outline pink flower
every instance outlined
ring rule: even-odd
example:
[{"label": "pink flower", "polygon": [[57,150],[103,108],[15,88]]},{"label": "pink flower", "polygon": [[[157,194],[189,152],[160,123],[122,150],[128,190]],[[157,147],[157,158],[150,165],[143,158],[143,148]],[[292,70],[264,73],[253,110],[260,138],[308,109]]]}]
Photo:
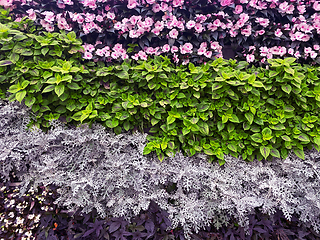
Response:
[{"label": "pink flower", "polygon": [[155,0],[147,0],[145,1],[149,4],[151,4],[155,3]]},{"label": "pink flower", "polygon": [[169,33],[170,38],[176,39],[179,33],[176,29],[172,29]]},{"label": "pink flower", "polygon": [[314,2],[313,6],[314,10],[319,11],[320,11],[320,5],[318,1]]},{"label": "pink flower", "polygon": [[301,57],[301,55],[299,51],[296,51],[294,55],[294,57],[299,58]]},{"label": "pink flower", "polygon": [[12,6],[13,0],[0,0],[0,5],[5,7],[6,8]]},{"label": "pink flower", "polygon": [[138,52],[138,57],[139,55],[140,59],[145,60],[147,60],[147,56],[145,52],[141,50]]},{"label": "pink flower", "polygon": [[27,12],[29,16],[28,15],[29,19],[30,19],[34,21],[36,20],[36,15],[33,9],[30,9],[25,12]]},{"label": "pink flower", "polygon": [[193,45],[190,43],[185,43],[184,46],[188,51],[191,51],[193,49]]},{"label": "pink flower", "polygon": [[219,44],[218,42],[211,42],[211,49],[215,49],[214,50],[218,49],[220,45]]},{"label": "pink flower", "polygon": [[105,53],[103,49],[97,49],[95,53],[96,55],[101,56],[101,57],[105,55]]},{"label": "pink flower", "polygon": [[315,51],[316,49],[316,51],[320,49],[320,46],[319,45],[314,45],[313,47]]},{"label": "pink flower", "polygon": [[294,53],[294,49],[290,48],[288,50],[288,54],[293,55]]},{"label": "pink flower", "polygon": [[164,12],[168,10],[168,4],[167,4],[163,2],[162,2],[160,6],[160,10]]},{"label": "pink flower", "polygon": [[260,30],[256,32],[258,35],[263,35],[265,32],[265,30]]},{"label": "pink flower", "polygon": [[241,30],[241,34],[248,37],[251,35],[251,27],[249,28],[243,29]]},{"label": "pink flower", "polygon": [[113,20],[115,19],[115,13],[111,12],[108,12],[107,14],[107,18]]},{"label": "pink flower", "polygon": [[166,45],[162,46],[162,51],[165,52],[169,52],[170,51],[170,47],[169,44],[164,44]]},{"label": "pink flower", "polygon": [[128,3],[127,8],[131,9],[135,8],[138,4],[136,0],[128,0]]},{"label": "pink flower", "polygon": [[155,12],[156,13],[160,11],[160,5],[158,4],[154,4],[152,9],[154,13]]},{"label": "pink flower", "polygon": [[281,47],[279,50],[279,54],[280,56],[284,56],[285,55],[287,51],[285,47]]},{"label": "pink flower", "polygon": [[242,5],[236,5],[235,10],[232,12],[235,14],[240,14],[243,10],[243,9]]},{"label": "pink flower", "polygon": [[218,19],[216,19],[213,23],[214,26],[219,27],[221,26],[221,21]]},{"label": "pink flower", "polygon": [[204,48],[199,48],[197,52],[198,55],[203,55],[206,51],[206,49]]},{"label": "pink flower", "polygon": [[197,33],[201,33],[204,29],[202,25],[200,23],[196,23],[195,27],[194,28]]},{"label": "pink flower", "polygon": [[313,51],[310,53],[310,57],[313,59],[317,57],[317,53]]},{"label": "pink flower", "polygon": [[158,28],[154,28],[153,30],[152,28],[152,32],[156,35],[159,35],[160,34],[160,30]]},{"label": "pink flower", "polygon": [[282,32],[281,29],[277,29],[275,32],[275,36],[280,37],[284,34]]},{"label": "pink flower", "polygon": [[212,56],[212,51],[207,51],[203,54],[208,58],[211,58]]},{"label": "pink flower", "polygon": [[304,53],[307,54],[308,54],[312,52],[312,48],[310,47],[305,47],[304,49]]},{"label": "pink flower", "polygon": [[179,51],[179,48],[176,46],[172,46],[171,48],[171,52],[174,53]]},{"label": "pink flower", "polygon": [[187,22],[186,27],[188,29],[190,29],[194,27],[196,23],[195,21],[191,20]]},{"label": "pink flower", "polygon": [[269,51],[267,47],[260,47],[260,55],[263,56],[267,56],[268,52]]},{"label": "pink flower", "polygon": [[64,4],[69,5],[73,5],[73,2],[70,0],[64,0]]},{"label": "pink flower", "polygon": [[256,18],[256,21],[255,22],[259,23],[261,26],[266,27],[268,26],[270,21],[268,20],[270,19],[260,18]]},{"label": "pink flower", "polygon": [[254,61],[255,60],[255,56],[251,54],[248,54],[246,57],[248,63],[249,61],[249,63]]},{"label": "pink flower", "polygon": [[85,52],[83,58],[86,59],[92,59],[93,56],[92,53],[88,52]]},{"label": "pink flower", "polygon": [[306,12],[306,8],[305,5],[299,5],[301,6],[297,6],[297,8],[300,14],[304,14]]},{"label": "pink flower", "polygon": [[220,2],[221,6],[228,6],[232,4],[233,2],[233,0],[221,0]]}]

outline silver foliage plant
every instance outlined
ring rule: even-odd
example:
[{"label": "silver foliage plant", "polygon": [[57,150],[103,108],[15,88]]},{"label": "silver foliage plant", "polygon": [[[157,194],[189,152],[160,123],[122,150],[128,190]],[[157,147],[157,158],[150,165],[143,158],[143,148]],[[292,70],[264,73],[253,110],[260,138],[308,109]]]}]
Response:
[{"label": "silver foliage plant", "polygon": [[103,126],[94,123],[91,129],[86,124],[76,128],[68,128],[58,121],[51,121],[53,128],[46,133],[36,128],[25,130],[30,118],[28,111],[18,103],[0,103],[0,154],[1,178],[8,179],[10,170],[15,170],[22,181],[21,195],[29,186],[56,184],[59,188],[60,197],[55,203],[75,212],[80,207],[88,214],[94,207],[102,218],[109,216],[130,218],[137,215],[142,210],[147,210],[152,200],[169,213],[173,228],[182,226],[186,235],[212,223],[218,228],[233,218],[237,219],[240,225],[248,228],[249,221],[248,217],[257,207],[264,213],[272,215],[278,209],[282,210],[289,221],[293,214],[298,214],[300,221],[320,232],[320,154],[313,149],[305,152],[306,159],[302,160],[291,154],[284,160],[274,158],[271,162],[261,161],[248,162],[229,156],[225,156],[226,164],[221,167],[217,164],[208,163],[205,156],[185,157],[180,153],[162,162],[154,155],[143,156],[142,152],[146,142],[146,135],[140,133],[116,135],[105,130]]}]

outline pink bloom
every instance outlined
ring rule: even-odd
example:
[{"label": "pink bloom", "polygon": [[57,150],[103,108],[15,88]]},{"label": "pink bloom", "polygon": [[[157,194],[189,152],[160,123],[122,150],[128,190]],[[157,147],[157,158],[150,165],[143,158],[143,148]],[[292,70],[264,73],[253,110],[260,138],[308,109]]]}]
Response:
[{"label": "pink bloom", "polygon": [[160,10],[164,12],[168,10],[168,4],[167,4],[163,2],[162,2],[160,6]]},{"label": "pink bloom", "polygon": [[310,53],[310,57],[313,59],[317,57],[317,53],[313,51]]},{"label": "pink bloom", "polygon": [[141,50],[138,52],[138,57],[139,55],[140,59],[145,60],[147,60],[147,56],[146,53]]},{"label": "pink bloom", "polygon": [[170,51],[170,47],[169,44],[164,44],[166,45],[162,46],[162,51],[165,52],[169,52]]},{"label": "pink bloom", "polygon": [[171,48],[171,52],[174,53],[179,51],[178,47],[176,46],[172,46]]},{"label": "pink bloom", "polygon": [[294,55],[294,57],[298,58],[302,56],[301,55],[299,51],[296,51]]},{"label": "pink bloom", "polygon": [[293,55],[294,53],[294,49],[290,48],[288,50],[288,54]]},{"label": "pink bloom", "polygon": [[28,15],[29,19],[30,19],[34,21],[36,20],[36,15],[33,9],[30,9],[25,12],[27,12],[29,16]]},{"label": "pink bloom", "polygon": [[284,56],[285,55],[287,51],[285,47],[281,47],[279,50],[279,54],[280,56]]},{"label": "pink bloom", "polygon": [[197,33],[201,33],[204,29],[202,25],[200,23],[196,23],[195,27],[194,27]]},{"label": "pink bloom", "polygon": [[88,52],[85,52],[83,58],[86,59],[92,59],[93,56],[92,53]]},{"label": "pink bloom", "polygon": [[216,19],[213,23],[214,26],[219,27],[221,26],[221,21],[218,19]]},{"label": "pink bloom", "polygon": [[152,32],[156,35],[159,35],[160,34],[160,30],[158,28],[154,28],[153,30],[152,28]]},{"label": "pink bloom", "polygon": [[176,29],[172,29],[169,33],[170,38],[176,39],[179,33]]},{"label": "pink bloom", "polygon": [[111,12],[108,12],[107,14],[107,18],[113,20],[115,19],[115,13]]},{"label": "pink bloom", "polygon": [[190,29],[194,27],[196,23],[194,22],[196,21],[191,20],[187,22],[186,27],[188,29]]},{"label": "pink bloom", "polygon": [[235,10],[232,12],[235,14],[240,14],[243,10],[243,9],[242,5],[236,5]]},{"label": "pink bloom", "polygon": [[247,29],[242,29],[241,32],[242,35],[249,37],[251,34],[251,28],[245,28]]},{"label": "pink bloom", "polygon": [[306,8],[305,5],[299,5],[301,6],[297,6],[297,8],[300,14],[304,14],[306,12]]},{"label": "pink bloom", "polygon": [[5,7],[6,8],[12,6],[13,0],[0,0],[0,5]]},{"label": "pink bloom", "polygon": [[312,52],[312,48],[310,47],[305,47],[304,49],[304,53],[308,54]]},{"label": "pink bloom", "polygon": [[207,51],[203,54],[208,58],[211,58],[212,56],[212,51]]},{"label": "pink bloom", "polygon": [[267,56],[268,52],[269,51],[267,47],[260,47],[260,55],[263,56]]},{"label": "pink bloom", "polygon": [[136,0],[128,0],[128,3],[127,8],[131,9],[135,8],[138,4]]},{"label": "pink bloom", "polygon": [[103,49],[97,49],[95,53],[96,55],[101,56],[101,57],[105,55],[105,53]]},{"label": "pink bloom", "polygon": [[270,19],[261,18],[257,18],[255,22],[259,23],[261,26],[266,27],[268,26],[270,21],[268,20]]},{"label": "pink bloom", "polygon": [[320,5],[318,1],[314,2],[313,6],[314,10],[319,11],[320,11]]},{"label": "pink bloom", "polygon": [[152,4],[155,3],[155,0],[146,0],[148,4]]},{"label": "pink bloom", "polygon": [[275,36],[280,37],[284,34],[282,32],[281,29],[277,29],[275,32]]},{"label": "pink bloom", "polygon": [[198,55],[203,55],[206,51],[206,49],[204,48],[199,48],[197,52]]},{"label": "pink bloom", "polygon": [[[119,30],[123,27],[122,26],[121,22],[118,22],[114,24],[114,28],[115,30]],[[98,17],[97,18],[98,20]]]},{"label": "pink bloom", "polygon": [[155,12],[156,13],[160,11],[160,5],[158,4],[154,4],[152,9],[154,13]]},{"label": "pink bloom", "polygon": [[218,42],[212,42],[211,45],[211,49],[215,49],[214,50],[218,49],[220,45],[219,44]]},{"label": "pink bloom", "polygon": [[207,42],[203,42],[200,44],[200,48],[207,48]]},{"label": "pink bloom", "polygon": [[64,4],[69,5],[73,5],[73,2],[70,0],[64,0]]},{"label": "pink bloom", "polygon": [[193,45],[190,43],[185,43],[184,46],[188,51],[191,51],[193,49]]},{"label": "pink bloom", "polygon": [[319,45],[314,45],[313,47],[315,51],[316,49],[316,51],[320,49],[320,46]]},{"label": "pink bloom", "polygon": [[248,63],[249,61],[249,63],[254,61],[255,60],[255,56],[251,54],[248,54],[246,57]]},{"label": "pink bloom", "polygon": [[263,35],[265,32],[265,30],[260,30],[256,32],[258,35]]},{"label": "pink bloom", "polygon": [[221,0],[220,2],[221,6],[228,6],[232,4],[233,2],[233,0]]}]

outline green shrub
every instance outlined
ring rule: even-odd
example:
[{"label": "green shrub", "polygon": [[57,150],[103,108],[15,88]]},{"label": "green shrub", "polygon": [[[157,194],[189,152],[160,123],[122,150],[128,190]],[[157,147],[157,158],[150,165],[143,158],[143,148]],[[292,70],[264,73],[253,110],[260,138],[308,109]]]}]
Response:
[{"label": "green shrub", "polygon": [[81,57],[81,40],[77,40],[74,33],[25,33],[14,28],[30,22],[24,19],[25,22],[0,25],[0,70],[1,74],[0,79],[2,94],[11,93],[8,99],[22,101],[38,115],[30,124],[47,128],[51,119],[60,119],[67,123],[99,122],[109,128],[113,128],[115,133],[132,130],[146,131],[151,134],[148,138],[149,142],[144,150],[145,155],[155,150],[161,161],[167,156],[173,156],[178,149],[191,156],[197,153],[204,153],[211,156],[211,160],[218,159],[222,165],[225,153],[235,156],[241,155],[244,160],[248,160],[277,157],[286,158],[289,150],[293,150],[297,156],[304,158],[303,148],[315,146],[319,151],[320,140],[319,125],[320,88],[318,75],[319,67],[296,64],[294,58],[268,60],[271,65],[266,68],[248,67],[246,62],[219,59],[200,66],[195,66],[191,63],[187,66],[176,66],[166,57],[158,56],[147,61],[127,61],[117,65],[108,65],[101,62],[85,62]]}]

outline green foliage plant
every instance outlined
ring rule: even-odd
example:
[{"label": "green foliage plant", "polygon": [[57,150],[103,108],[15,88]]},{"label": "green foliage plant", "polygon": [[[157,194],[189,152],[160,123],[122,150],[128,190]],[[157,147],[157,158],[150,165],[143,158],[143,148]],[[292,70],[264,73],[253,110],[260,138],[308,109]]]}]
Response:
[{"label": "green foliage plant", "polygon": [[200,152],[209,156],[210,161],[217,160],[224,165],[224,155],[229,154],[236,157],[240,155],[244,160],[280,158],[286,158],[291,150],[300,158],[304,158],[304,147],[320,149],[320,122],[318,118],[320,103],[320,88],[318,75],[319,67],[294,63],[296,58],[270,59],[267,67],[249,67],[248,63],[219,59],[197,66],[193,64],[176,66],[166,57],[157,56],[147,61],[136,61],[128,60],[116,65],[101,62],[87,61],[81,58],[82,44],[73,32],[50,33],[32,30],[31,21],[24,19],[20,22],[0,25],[0,86],[2,99],[8,95],[9,101],[18,100],[31,108],[36,116],[30,124],[46,129],[51,119],[59,119],[71,124],[99,122],[116,133],[139,130],[149,133],[149,142],[144,150],[144,155],[155,151],[161,161],[166,157],[174,156],[179,149],[190,157]]}]

